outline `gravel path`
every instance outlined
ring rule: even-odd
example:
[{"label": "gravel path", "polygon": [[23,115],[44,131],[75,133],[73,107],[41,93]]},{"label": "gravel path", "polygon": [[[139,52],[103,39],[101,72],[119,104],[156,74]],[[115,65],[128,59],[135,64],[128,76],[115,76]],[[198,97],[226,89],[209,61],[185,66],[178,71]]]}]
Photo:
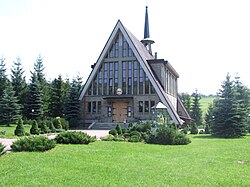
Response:
[{"label": "gravel path", "polygon": [[[101,139],[100,138],[105,136],[108,135],[109,130],[73,130],[75,131],[79,131],[84,132],[91,136],[96,136],[97,139]],[[4,145],[5,145],[5,147],[4,151],[9,151],[12,149],[10,148],[11,144],[17,139],[10,139],[4,138],[0,138],[0,142]],[[52,139],[55,138],[56,135],[52,134],[53,135],[49,135],[48,138]]]}]

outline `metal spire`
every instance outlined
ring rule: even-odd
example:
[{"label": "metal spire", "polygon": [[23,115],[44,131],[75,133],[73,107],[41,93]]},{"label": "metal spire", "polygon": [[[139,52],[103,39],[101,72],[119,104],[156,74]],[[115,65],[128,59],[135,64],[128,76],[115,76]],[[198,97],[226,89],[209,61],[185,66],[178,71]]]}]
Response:
[{"label": "metal spire", "polygon": [[149,29],[148,13],[148,6],[146,6],[145,20],[144,31],[144,39],[149,38],[150,38]]}]

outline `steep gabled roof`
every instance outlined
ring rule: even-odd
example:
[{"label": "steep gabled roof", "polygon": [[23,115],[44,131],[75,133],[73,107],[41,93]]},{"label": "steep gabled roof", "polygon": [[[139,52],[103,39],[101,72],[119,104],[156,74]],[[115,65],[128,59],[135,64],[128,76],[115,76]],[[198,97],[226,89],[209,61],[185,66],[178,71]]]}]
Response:
[{"label": "steep gabled roof", "polygon": [[169,114],[175,123],[180,124],[182,124],[182,121],[176,111],[162,87],[154,75],[147,61],[148,60],[154,59],[154,57],[150,54],[146,48],[129,30],[124,27],[120,20],[119,19],[108,40],[97,61],[95,66],[87,80],[85,85],[84,86],[79,99],[82,100],[88,89],[95,75],[98,71],[105,56],[116,35],[119,31],[122,33],[132,50],[134,54],[141,66],[144,71],[148,77],[154,88],[160,99],[163,104],[167,106],[167,109]]}]

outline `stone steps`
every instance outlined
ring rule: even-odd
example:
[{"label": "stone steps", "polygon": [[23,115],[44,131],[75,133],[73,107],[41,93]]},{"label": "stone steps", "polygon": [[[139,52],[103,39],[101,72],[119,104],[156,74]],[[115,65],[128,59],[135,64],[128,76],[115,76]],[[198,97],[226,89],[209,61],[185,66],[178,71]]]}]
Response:
[{"label": "stone steps", "polygon": [[[99,122],[96,123],[89,129],[94,130],[107,130],[114,129],[116,127],[117,123],[97,123]],[[127,128],[128,126],[128,124],[120,124],[122,128]]]}]

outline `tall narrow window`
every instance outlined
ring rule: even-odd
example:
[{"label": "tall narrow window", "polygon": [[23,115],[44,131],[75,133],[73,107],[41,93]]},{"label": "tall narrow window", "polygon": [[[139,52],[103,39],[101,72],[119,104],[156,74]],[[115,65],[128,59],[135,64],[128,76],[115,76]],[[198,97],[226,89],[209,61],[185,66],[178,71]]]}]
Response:
[{"label": "tall narrow window", "polygon": [[152,84],[150,82],[150,90],[151,94],[155,94],[156,93],[154,88]]},{"label": "tall narrow window", "polygon": [[133,94],[136,95],[137,94],[137,90],[138,86],[137,87],[138,77],[138,62],[136,61],[134,61],[133,66],[134,66],[133,69]]},{"label": "tall narrow window", "polygon": [[92,95],[92,83],[89,87],[88,91],[88,95]]},{"label": "tall narrow window", "polygon": [[145,73],[145,94],[149,94],[149,79],[147,75]]},{"label": "tall narrow window", "polygon": [[101,107],[102,109],[101,101],[98,101],[97,106],[97,112],[100,113],[101,113]]},{"label": "tall narrow window", "polygon": [[122,57],[126,57],[127,55],[127,51],[128,45],[126,40],[124,36],[121,38],[123,38],[122,51]]},{"label": "tall narrow window", "polygon": [[114,92],[113,91],[113,62],[110,62],[109,65],[109,93],[111,96]]},{"label": "tall narrow window", "polygon": [[87,112],[90,113],[91,113],[91,102],[87,102]]},{"label": "tall narrow window", "polygon": [[130,106],[128,106],[127,111],[127,116],[130,117],[131,117],[132,113],[132,107]]},{"label": "tall narrow window", "polygon": [[108,63],[104,63],[104,77],[103,90],[103,94],[106,95],[107,95],[107,91],[108,77]]},{"label": "tall narrow window", "polygon": [[139,70],[139,94],[143,94],[143,75],[144,73],[142,68],[140,65]]},{"label": "tall narrow window", "polygon": [[119,54],[119,35],[118,35],[115,42],[115,58],[118,58]]},{"label": "tall narrow window", "polygon": [[144,112],[147,113],[149,112],[149,101],[145,101],[144,104],[145,105],[144,108]]},{"label": "tall narrow window", "polygon": [[128,94],[132,94],[132,61],[129,61],[128,64]]},{"label": "tall narrow window", "polygon": [[150,101],[150,111],[151,109],[155,104],[155,101]]},{"label": "tall narrow window", "polygon": [[142,113],[143,111],[143,101],[139,101],[139,112]]},{"label": "tall narrow window", "polygon": [[124,60],[122,63],[122,91],[125,95],[126,93],[126,63]]},{"label": "tall narrow window", "polygon": [[93,95],[97,95],[97,75],[96,75],[93,82]]},{"label": "tall narrow window", "polygon": [[133,53],[131,48],[130,47],[129,45],[128,50],[128,56],[131,57],[133,56]]},{"label": "tall narrow window", "polygon": [[94,100],[92,107],[93,107],[92,110],[93,113],[96,113],[97,109],[96,111],[96,102]]},{"label": "tall narrow window", "polygon": [[107,107],[108,118],[109,117],[113,116],[112,115],[112,107],[111,106]]},{"label": "tall narrow window", "polygon": [[102,68],[99,69],[98,78],[98,95],[102,95]]},{"label": "tall narrow window", "polygon": [[115,93],[118,88],[118,80],[119,76],[118,73],[119,69],[118,62],[115,62],[114,65],[114,91]]}]

